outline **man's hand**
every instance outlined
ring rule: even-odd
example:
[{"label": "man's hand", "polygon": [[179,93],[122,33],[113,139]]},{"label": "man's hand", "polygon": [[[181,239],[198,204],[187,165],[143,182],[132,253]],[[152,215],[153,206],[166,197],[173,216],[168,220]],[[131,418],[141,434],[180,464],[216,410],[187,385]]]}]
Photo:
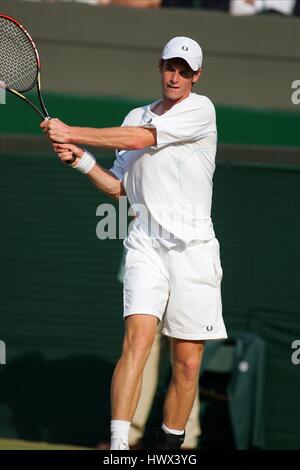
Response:
[{"label": "man's hand", "polygon": [[47,119],[42,122],[40,126],[43,130],[44,133],[48,135],[48,136],[53,142],[62,143],[70,143],[71,135],[71,127],[65,124],[57,118],[52,118],[54,119]]},{"label": "man's hand", "polygon": [[75,162],[73,162],[71,166],[73,166],[77,164],[77,159],[82,157],[84,153],[84,150],[79,147],[76,146],[76,145],[60,143],[54,143],[53,146],[54,151],[56,152],[60,160],[65,163],[69,160],[71,160],[74,155],[76,158]]}]

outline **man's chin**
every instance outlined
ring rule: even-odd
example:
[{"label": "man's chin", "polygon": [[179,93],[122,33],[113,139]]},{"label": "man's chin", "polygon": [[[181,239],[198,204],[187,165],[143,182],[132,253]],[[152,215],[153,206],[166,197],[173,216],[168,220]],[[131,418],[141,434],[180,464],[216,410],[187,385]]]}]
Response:
[{"label": "man's chin", "polygon": [[175,91],[172,91],[168,90],[165,95],[166,98],[171,101],[176,101],[180,100],[182,96],[181,95],[181,94]]}]

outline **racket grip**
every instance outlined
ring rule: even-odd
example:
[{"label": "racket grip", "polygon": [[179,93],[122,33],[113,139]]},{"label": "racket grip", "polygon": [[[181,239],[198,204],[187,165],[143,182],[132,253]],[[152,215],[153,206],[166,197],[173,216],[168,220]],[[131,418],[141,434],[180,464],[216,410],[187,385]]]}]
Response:
[{"label": "racket grip", "polygon": [[[68,165],[70,165],[76,161],[76,157],[74,154],[73,157],[69,160],[68,160],[64,162]],[[51,120],[51,116],[47,114],[45,117],[45,119],[50,120]]]},{"label": "racket grip", "polygon": [[72,158],[70,160],[66,160],[64,163],[68,165],[70,165],[74,162],[76,161],[76,156],[73,154]]},{"label": "racket grip", "polygon": [[76,156],[72,155],[74,156],[69,160],[65,161],[66,164],[69,165],[76,161]]}]

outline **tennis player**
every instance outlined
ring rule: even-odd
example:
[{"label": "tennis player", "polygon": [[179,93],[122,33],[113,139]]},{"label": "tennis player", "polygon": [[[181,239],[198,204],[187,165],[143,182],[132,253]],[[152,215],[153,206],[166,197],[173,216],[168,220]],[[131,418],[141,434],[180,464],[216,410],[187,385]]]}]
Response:
[{"label": "tennis player", "polygon": [[[128,434],[139,397],[143,370],[155,337],[158,322],[163,322],[162,332],[171,338],[172,376],[165,400],[162,428],[157,433],[156,449],[179,449],[183,442],[186,423],[194,401],[205,340],[220,339],[227,337],[222,315],[221,288],[222,272],[218,241],[215,236],[211,218],[212,182],[215,165],[217,137],[215,109],[211,101],[206,97],[192,92],[193,85],[200,79],[203,58],[201,48],[197,42],[187,37],[175,37],[164,46],[159,63],[162,89],[162,98],[146,106],[134,109],[128,114],[121,127],[100,129],[71,127],[56,119],[43,122],[41,126],[54,143],[54,148],[63,163],[72,158],[72,152],[78,158],[71,166],[87,175],[98,188],[114,198],[126,194],[131,205],[147,208],[147,217],[142,209],[137,215],[134,225],[124,243],[127,250],[124,284],[124,307],[125,329],[123,351],[115,369],[112,382],[111,450],[128,449]],[[116,159],[112,168],[107,170],[96,164],[94,156],[73,144],[83,144],[116,150]]]}]

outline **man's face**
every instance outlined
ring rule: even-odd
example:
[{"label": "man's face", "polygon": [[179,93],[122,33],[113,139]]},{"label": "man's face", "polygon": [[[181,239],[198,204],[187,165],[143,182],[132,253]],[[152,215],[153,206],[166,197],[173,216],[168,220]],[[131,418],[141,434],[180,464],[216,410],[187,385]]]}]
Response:
[{"label": "man's face", "polygon": [[188,97],[191,91],[193,83],[197,82],[201,74],[201,70],[195,73],[184,60],[179,58],[172,59],[166,60],[160,63],[160,68],[162,79],[162,91],[163,97],[169,100],[178,102]]}]

